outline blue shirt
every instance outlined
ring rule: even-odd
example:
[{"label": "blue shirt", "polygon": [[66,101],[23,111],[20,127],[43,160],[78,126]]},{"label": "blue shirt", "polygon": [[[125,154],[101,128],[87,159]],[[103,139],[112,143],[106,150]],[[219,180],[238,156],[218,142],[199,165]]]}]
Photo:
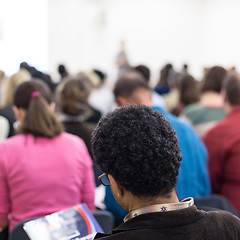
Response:
[{"label": "blue shirt", "polygon": [[[179,142],[179,146],[181,150],[182,156],[181,166],[180,168],[176,190],[179,200],[181,200],[187,197],[198,197],[205,196],[210,194],[210,184],[207,166],[207,152],[205,147],[201,140],[191,125],[185,122],[171,114],[159,107],[152,107],[153,110],[157,110],[161,112],[164,116],[171,124],[177,135]],[[117,219],[122,219],[128,213],[120,207],[116,202],[112,194],[109,186],[106,190],[105,202],[107,209],[113,213]]]},{"label": "blue shirt", "polygon": [[171,114],[162,109],[158,107],[152,107],[152,109],[160,111],[171,124],[177,135],[179,142],[179,146],[181,150],[182,156],[182,160],[180,169],[178,177],[178,182],[176,188],[177,194],[180,200],[190,196],[195,198],[211,194],[210,193],[210,183],[207,165],[207,158],[208,158],[206,149],[202,141],[195,131],[191,125],[185,122]]}]

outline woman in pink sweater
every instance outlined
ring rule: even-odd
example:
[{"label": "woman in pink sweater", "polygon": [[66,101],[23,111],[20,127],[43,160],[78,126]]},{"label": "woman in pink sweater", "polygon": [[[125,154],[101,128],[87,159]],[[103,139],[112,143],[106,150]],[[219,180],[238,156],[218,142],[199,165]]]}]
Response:
[{"label": "woman in pink sweater", "polygon": [[83,140],[78,137],[63,132],[62,126],[54,114],[54,105],[51,101],[51,95],[49,90],[46,85],[39,81],[31,81],[21,84],[17,89],[14,96],[14,110],[16,118],[19,122],[18,131],[18,135],[12,137],[0,144],[0,230],[8,226],[12,229],[15,224],[24,219],[43,216],[81,203],[86,203],[90,209],[94,209],[94,196],[95,186],[92,168],[92,161]]}]

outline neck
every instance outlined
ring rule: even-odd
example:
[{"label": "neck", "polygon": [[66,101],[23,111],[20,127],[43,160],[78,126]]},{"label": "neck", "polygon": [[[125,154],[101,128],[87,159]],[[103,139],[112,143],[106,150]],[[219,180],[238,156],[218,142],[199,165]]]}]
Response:
[{"label": "neck", "polygon": [[224,105],[224,111],[227,116],[232,110],[233,108],[234,107],[229,104],[230,103],[225,102]]},{"label": "neck", "polygon": [[206,91],[208,92],[204,92],[201,96],[201,98],[199,104],[206,106],[222,107],[223,103],[222,98],[220,94],[212,91]]},{"label": "neck", "polygon": [[161,204],[178,203],[179,201],[175,190],[163,196],[151,197],[137,197],[135,196],[130,193],[130,195],[128,198],[128,200],[125,209],[129,212],[130,212],[134,210],[152,205]]}]

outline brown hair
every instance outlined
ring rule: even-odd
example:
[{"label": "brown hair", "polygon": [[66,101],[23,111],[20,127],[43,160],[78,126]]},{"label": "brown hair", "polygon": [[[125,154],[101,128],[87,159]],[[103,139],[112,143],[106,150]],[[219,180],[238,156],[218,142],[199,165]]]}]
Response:
[{"label": "brown hair", "polygon": [[223,81],[227,73],[225,69],[224,68],[219,66],[214,66],[216,67],[213,67],[208,70],[207,71],[203,80],[202,91],[203,92],[209,91],[213,91],[219,93],[220,93]]},{"label": "brown hair", "polygon": [[147,66],[143,65],[139,65],[135,67],[135,69],[138,73],[142,74],[148,84],[150,80],[150,70]]},{"label": "brown hair", "polygon": [[226,92],[227,99],[229,103],[233,106],[235,105],[239,105],[240,103],[240,81],[239,77],[235,74],[231,75],[230,75],[225,78],[223,84],[223,90],[227,91]]},{"label": "brown hair", "polygon": [[18,132],[26,134],[28,133],[32,134],[37,137],[40,136],[51,138],[53,138],[63,132],[63,128],[61,122],[57,118],[55,114],[50,110],[49,105],[52,101],[51,96],[51,92],[49,88],[46,84],[41,81],[37,80],[33,80],[31,81],[25,82],[19,85],[14,95],[14,104],[17,108],[22,109],[26,111],[24,118],[19,127]]},{"label": "brown hair", "polygon": [[31,77],[27,70],[20,70],[19,72],[14,74],[8,79],[6,79],[6,80],[3,87],[4,91],[3,90],[1,98],[2,103],[2,107],[12,106],[13,105],[13,101],[14,93],[17,87],[18,86],[22,83],[26,81],[29,81]]},{"label": "brown hair", "polygon": [[90,81],[87,77],[81,76],[80,77],[68,79],[67,81],[60,84],[57,90],[57,100],[60,108],[63,113],[74,116],[82,114],[84,114],[86,110],[88,107],[88,98],[92,89]]},{"label": "brown hair", "polygon": [[115,97],[116,102],[119,96],[124,97],[131,97],[132,95],[136,90],[142,88],[151,91],[151,89],[148,85],[146,81],[142,75],[137,72],[134,71],[130,72],[129,72],[122,75],[115,84],[113,92]]},{"label": "brown hair", "polygon": [[179,90],[180,96],[180,102],[184,104],[184,105],[188,105],[197,102],[199,99],[198,84],[197,82],[192,76],[187,74],[188,75],[183,75],[180,79],[178,83]]}]

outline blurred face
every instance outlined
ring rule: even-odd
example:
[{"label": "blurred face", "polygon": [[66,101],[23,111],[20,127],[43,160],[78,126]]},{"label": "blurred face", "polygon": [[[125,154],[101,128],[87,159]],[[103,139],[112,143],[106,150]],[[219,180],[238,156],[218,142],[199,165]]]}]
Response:
[{"label": "blurred face", "polygon": [[128,101],[128,103],[133,104],[142,104],[148,106],[150,106],[152,103],[152,95],[151,91],[148,90],[143,88],[140,88],[136,90],[132,95],[132,96],[127,99]]}]

